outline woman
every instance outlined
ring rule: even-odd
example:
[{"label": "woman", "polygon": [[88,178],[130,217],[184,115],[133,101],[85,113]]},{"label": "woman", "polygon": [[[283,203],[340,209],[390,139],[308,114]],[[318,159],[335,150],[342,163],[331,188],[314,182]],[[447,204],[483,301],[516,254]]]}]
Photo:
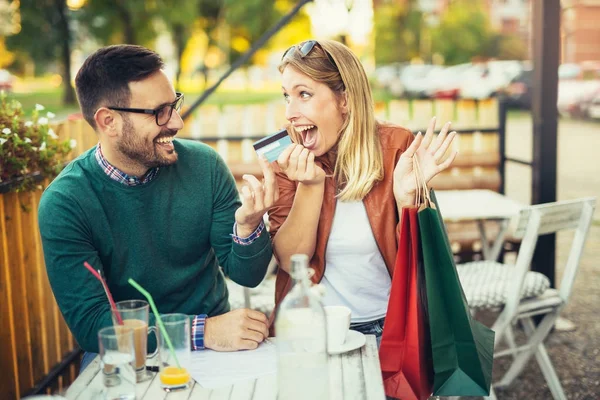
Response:
[{"label": "woman", "polygon": [[456,153],[442,160],[456,133],[448,134],[449,122],[444,126],[438,136],[434,137],[435,118],[431,122],[425,136],[415,135],[402,127],[376,122],[374,115],[372,95],[366,74],[358,58],[345,46],[336,42],[311,40],[292,47],[285,52],[278,70],[282,73],[282,91],[287,104],[286,117],[290,123],[288,130],[294,143],[281,154],[277,161],[282,171],[277,177],[281,196],[269,214],[274,251],[279,262],[275,298],[278,305],[290,288],[291,280],[288,274],[291,254],[306,253],[315,272],[312,280],[325,286],[324,305],[345,305],[352,310],[351,328],[366,334],[375,334],[379,342],[387,309],[397,245],[396,232],[402,207],[414,205],[415,199],[415,177],[412,168],[412,157],[417,157],[427,182],[448,167],[455,158]]}]

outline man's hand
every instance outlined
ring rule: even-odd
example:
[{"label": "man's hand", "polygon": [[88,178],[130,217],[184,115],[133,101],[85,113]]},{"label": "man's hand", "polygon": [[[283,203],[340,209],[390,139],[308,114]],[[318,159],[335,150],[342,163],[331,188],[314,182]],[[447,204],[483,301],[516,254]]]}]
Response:
[{"label": "man's hand", "polygon": [[248,309],[237,309],[216,317],[207,318],[205,324],[205,331],[204,344],[206,348],[218,351],[232,351],[252,349],[256,349],[263,340],[268,337],[268,320],[266,316],[260,312]]},{"label": "man's hand", "polygon": [[242,187],[242,206],[236,210],[235,217],[237,225],[237,236],[242,237],[248,237],[258,226],[262,220],[265,213],[272,207],[279,197],[279,190],[273,169],[269,162],[260,155],[259,160],[263,173],[264,177],[262,184],[258,179],[252,175],[242,175],[247,184]]}]

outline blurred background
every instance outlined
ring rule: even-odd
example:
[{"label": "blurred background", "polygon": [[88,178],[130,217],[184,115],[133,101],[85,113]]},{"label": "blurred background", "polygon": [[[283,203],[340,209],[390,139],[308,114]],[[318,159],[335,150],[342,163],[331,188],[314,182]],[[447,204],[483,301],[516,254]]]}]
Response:
[{"label": "blurred background", "polygon": [[[284,50],[292,44],[310,38],[333,38],[348,44],[360,57],[372,79],[378,100],[390,98],[485,98],[504,95],[512,108],[527,109],[531,106],[532,56],[531,29],[532,0],[317,0],[306,5],[262,47],[224,82],[217,94],[208,100],[213,103],[232,103],[258,102],[278,97],[279,77],[276,67]],[[179,89],[187,94],[188,102],[217,80],[267,29],[275,25],[297,2],[290,0],[190,0],[185,2],[170,0],[91,1],[87,0],[48,1],[28,0],[0,0],[0,88],[11,92],[26,107],[38,102],[62,116],[77,110],[72,84],[75,74],[85,58],[100,46],[118,43],[132,43],[147,46],[159,52],[167,62],[167,71]],[[561,116],[600,119],[600,25],[595,23],[600,17],[600,1],[562,1],[558,110]]]},{"label": "blurred background", "polygon": [[[600,0],[560,0],[560,34],[555,44],[546,38],[545,56],[558,54],[557,136],[547,135],[555,118],[532,118],[532,93],[550,93],[534,86],[534,50],[540,39],[533,36],[534,4],[557,4],[558,0],[51,0],[0,0],[0,89],[22,104],[26,120],[46,121],[61,140],[70,140],[73,158],[95,145],[97,137],[80,116],[73,88],[74,77],[85,58],[103,45],[126,43],[143,45],[157,51],[166,62],[166,71],[179,91],[185,92],[185,127],[178,136],[202,141],[216,148],[239,181],[244,173],[260,173],[251,143],[285,124],[278,65],[286,48],[309,38],[338,40],[350,46],[364,64],[373,88],[377,116],[416,131],[424,128],[434,113],[443,122],[451,120],[459,135],[453,146],[460,151],[452,169],[434,180],[435,189],[492,189],[524,204],[536,202],[535,151],[547,139],[547,154],[557,175],[550,174],[557,201],[600,194],[600,163],[596,162],[600,139]],[[27,394],[62,393],[77,376],[81,351],[71,335],[55,303],[46,275],[37,225],[37,208],[43,187],[21,192],[12,184],[35,171],[28,162],[43,153],[28,142],[13,138],[13,143],[30,150],[18,160],[19,173],[0,183],[0,369],[6,373],[0,381],[0,398],[15,399]],[[596,210],[574,295],[565,312],[575,326],[551,336],[547,346],[569,399],[595,399],[600,391],[600,326],[598,314],[600,275],[597,265],[600,254],[600,211]],[[526,371],[511,387],[497,393],[504,399],[550,398],[550,392],[536,361],[530,361]],[[447,225],[455,256],[462,262],[482,258],[482,245],[476,225]],[[272,309],[274,280],[270,277],[250,292],[229,282],[232,307],[250,306],[269,314]],[[557,282],[567,257],[569,236],[559,236],[548,257],[557,261]],[[231,73],[198,109],[190,109],[225,74]],[[519,243],[508,240],[505,250],[510,258],[518,249]],[[497,372],[508,367],[503,358],[494,364]],[[0,151],[0,177],[8,159]],[[553,88],[553,80],[544,75],[543,88]]]}]

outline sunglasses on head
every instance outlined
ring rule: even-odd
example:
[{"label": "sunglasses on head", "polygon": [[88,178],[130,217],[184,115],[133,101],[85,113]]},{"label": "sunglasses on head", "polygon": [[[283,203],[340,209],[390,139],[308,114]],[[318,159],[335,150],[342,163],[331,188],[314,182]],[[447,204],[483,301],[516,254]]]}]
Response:
[{"label": "sunglasses on head", "polygon": [[309,40],[297,45],[293,45],[287,49],[284,53],[282,57],[282,61],[287,57],[293,54],[294,51],[298,50],[300,53],[300,57],[303,58],[307,56],[313,49],[317,44],[322,49],[327,56],[332,65],[337,69],[337,65],[328,51],[323,48],[316,40]]}]

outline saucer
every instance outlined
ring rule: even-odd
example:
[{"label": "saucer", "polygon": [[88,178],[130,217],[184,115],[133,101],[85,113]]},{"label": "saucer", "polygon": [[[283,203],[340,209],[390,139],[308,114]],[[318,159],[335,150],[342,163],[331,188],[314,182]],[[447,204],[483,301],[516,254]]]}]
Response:
[{"label": "saucer", "polygon": [[352,330],[349,330],[346,336],[345,342],[342,345],[331,348],[328,349],[328,353],[331,355],[344,353],[350,351],[357,349],[365,345],[366,341],[366,338],[364,334],[360,332]]}]

